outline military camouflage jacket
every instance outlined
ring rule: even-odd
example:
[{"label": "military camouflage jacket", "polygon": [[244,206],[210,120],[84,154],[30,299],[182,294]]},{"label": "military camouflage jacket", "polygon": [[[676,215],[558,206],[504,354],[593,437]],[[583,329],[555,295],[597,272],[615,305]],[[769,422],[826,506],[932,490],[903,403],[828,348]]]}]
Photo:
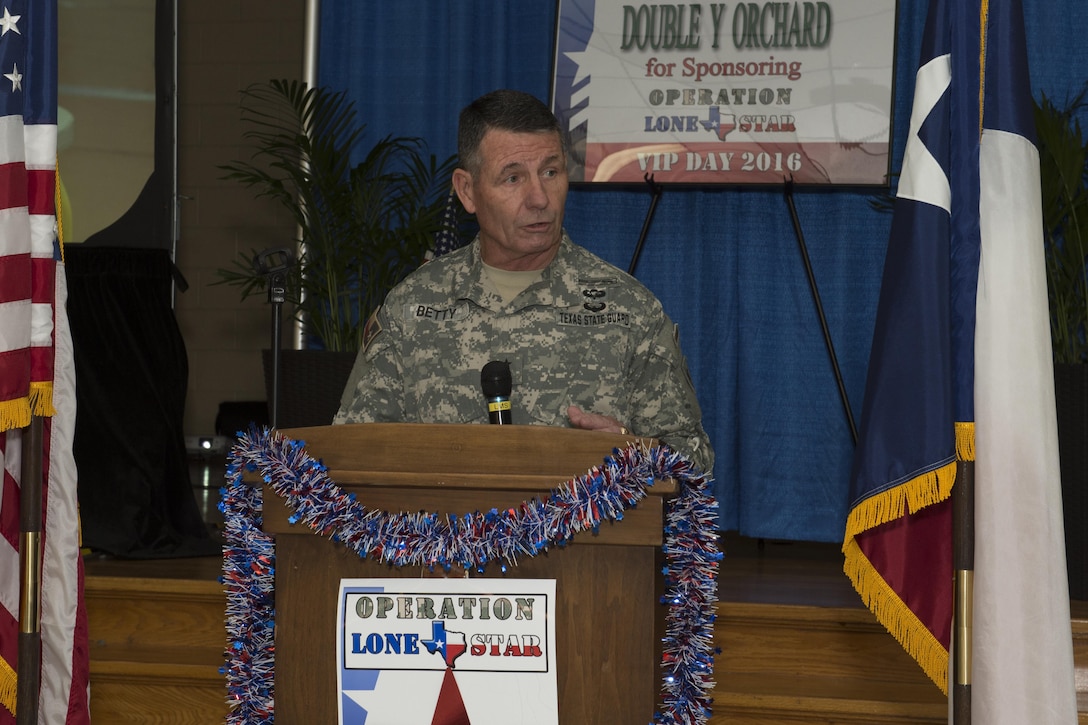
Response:
[{"label": "military camouflage jacket", "polygon": [[566,410],[572,403],[589,412],[612,416],[637,435],[659,438],[709,472],[713,455],[674,326],[653,294],[635,279],[573,243],[565,234],[557,255],[538,280],[507,305],[484,272],[477,242],[425,264],[395,288],[370,324],[364,349],[360,352],[334,422],[390,422],[487,423],[488,415],[480,384],[480,370],[492,359],[511,363],[513,424],[570,426]]}]

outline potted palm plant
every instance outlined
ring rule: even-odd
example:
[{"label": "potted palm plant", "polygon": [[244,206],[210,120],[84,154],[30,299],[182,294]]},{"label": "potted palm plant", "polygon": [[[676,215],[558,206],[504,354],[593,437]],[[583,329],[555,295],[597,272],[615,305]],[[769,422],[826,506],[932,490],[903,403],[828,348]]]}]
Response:
[{"label": "potted palm plant", "polygon": [[1060,108],[1043,94],[1034,107],[1040,162],[1045,251],[1055,371],[1055,388],[1070,591],[1074,599],[1088,599],[1088,446],[1084,445],[1088,437],[1088,267],[1088,142],[1083,135],[1078,116],[1085,105],[1085,94],[1084,89],[1073,101]]},{"label": "potted palm plant", "polygon": [[1082,366],[1088,362],[1088,339],[1085,334],[1088,321],[1088,272],[1084,264],[1088,254],[1088,143],[1083,134],[1077,115],[1085,103],[1083,90],[1078,97],[1061,109],[1043,94],[1036,105],[1035,116],[1040,158],[1044,229],[1054,358],[1058,365],[1071,364]]},{"label": "potted palm plant", "polygon": [[[282,386],[284,411],[289,394],[300,388],[289,380],[292,364],[287,355],[305,360],[333,360],[334,373],[303,372],[305,384],[321,383],[323,391],[301,391],[299,399],[324,398],[312,404],[321,410],[307,413],[301,421],[291,418],[287,425],[328,424],[355,355],[361,345],[365,322],[391,287],[422,262],[439,232],[458,234],[462,212],[457,209],[454,222],[448,221],[449,183],[456,159],[453,155],[440,163],[419,138],[387,136],[364,151],[365,128],[345,93],[288,80],[273,80],[248,87],[241,96],[242,122],[248,127],[243,137],[253,145],[252,159],[220,166],[226,176],[281,204],[290,214],[298,230],[296,263],[285,272],[285,301],[305,332],[307,351],[285,351]],[[254,263],[259,250],[250,250],[219,271],[220,282],[240,287],[243,298],[266,291],[270,277]],[[317,350],[338,353],[319,356]]]}]

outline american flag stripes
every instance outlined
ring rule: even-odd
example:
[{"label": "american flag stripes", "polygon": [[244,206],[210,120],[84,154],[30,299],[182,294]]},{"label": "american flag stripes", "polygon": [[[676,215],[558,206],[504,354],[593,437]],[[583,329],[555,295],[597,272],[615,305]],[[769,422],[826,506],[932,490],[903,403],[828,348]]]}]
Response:
[{"label": "american flag stripes", "polygon": [[42,518],[41,665],[42,676],[38,708],[40,723],[79,725],[89,722],[87,638],[79,547],[76,478],[72,447],[76,405],[72,343],[65,310],[66,290],[56,222],[57,57],[55,0],[3,0],[0,4],[0,432],[0,452],[3,458],[3,490],[0,502],[0,723],[14,722],[20,582],[19,522],[22,430],[34,415],[51,416],[44,421]]}]

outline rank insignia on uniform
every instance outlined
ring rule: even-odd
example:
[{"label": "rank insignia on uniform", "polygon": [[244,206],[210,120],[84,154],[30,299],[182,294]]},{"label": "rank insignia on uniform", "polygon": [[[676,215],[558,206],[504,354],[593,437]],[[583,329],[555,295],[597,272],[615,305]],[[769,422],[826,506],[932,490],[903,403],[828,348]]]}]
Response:
[{"label": "rank insignia on uniform", "polygon": [[620,281],[614,277],[603,277],[601,278],[579,278],[577,283],[587,291],[600,291],[603,295],[604,290],[600,288],[615,287]]}]

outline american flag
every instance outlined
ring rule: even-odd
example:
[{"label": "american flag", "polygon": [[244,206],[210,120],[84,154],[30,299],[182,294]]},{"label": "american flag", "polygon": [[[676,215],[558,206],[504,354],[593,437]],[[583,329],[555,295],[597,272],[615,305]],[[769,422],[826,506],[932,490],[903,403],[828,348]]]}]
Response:
[{"label": "american flag", "polygon": [[83,598],[83,568],[79,550],[76,472],[72,449],[76,404],[72,344],[65,307],[67,292],[56,221],[57,71],[56,0],[6,0],[0,3],[0,455],[3,459],[3,489],[0,501],[0,724],[15,722],[20,586],[20,537],[19,526],[22,428],[29,424],[32,415],[44,416],[42,466],[41,684],[38,707],[39,723],[82,725],[89,722],[88,663],[86,620]]},{"label": "american flag", "polygon": [[464,243],[460,237],[457,217],[458,201],[452,187],[448,194],[442,220],[442,228],[436,233],[434,247],[431,254],[428,258],[436,258],[460,248]]}]

